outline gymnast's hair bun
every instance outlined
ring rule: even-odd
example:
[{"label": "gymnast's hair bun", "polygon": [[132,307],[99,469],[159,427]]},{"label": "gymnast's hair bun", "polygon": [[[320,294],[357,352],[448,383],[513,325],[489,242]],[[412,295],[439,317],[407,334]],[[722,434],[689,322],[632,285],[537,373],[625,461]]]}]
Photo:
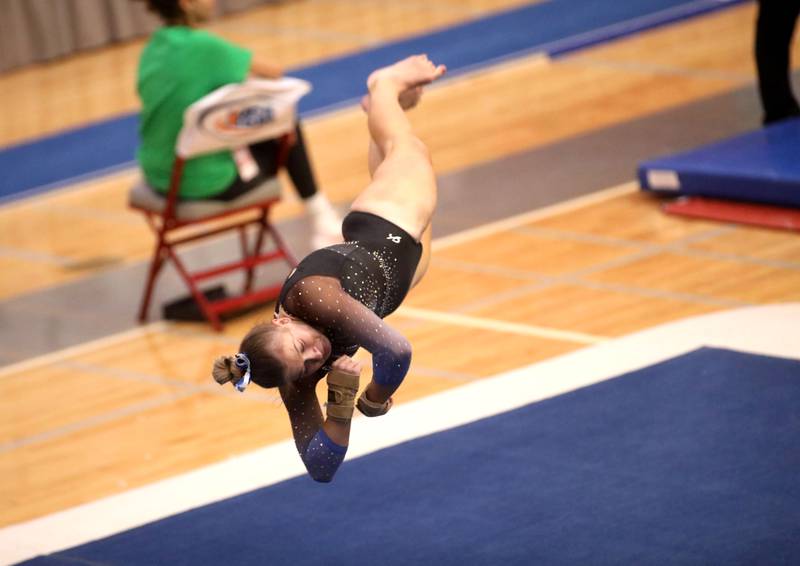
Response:
[{"label": "gymnast's hair bun", "polygon": [[235,356],[222,356],[217,358],[214,362],[212,370],[212,375],[214,379],[218,384],[222,385],[230,381],[239,381],[242,377],[243,373],[239,367],[238,368],[235,362]]}]

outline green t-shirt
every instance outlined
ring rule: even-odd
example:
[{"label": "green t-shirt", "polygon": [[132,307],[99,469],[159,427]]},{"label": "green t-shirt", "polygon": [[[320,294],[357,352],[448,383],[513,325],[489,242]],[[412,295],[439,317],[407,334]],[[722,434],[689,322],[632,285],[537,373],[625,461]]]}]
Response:
[{"label": "green t-shirt", "polygon": [[[187,107],[209,93],[224,85],[243,81],[249,71],[252,56],[251,52],[204,31],[182,26],[161,27],[151,37],[140,58],[137,81],[137,88],[142,104],[140,127],[140,145],[137,152],[137,157],[149,186],[164,192],[168,189],[175,156],[175,147],[178,134],[182,126],[183,114]],[[238,172],[230,151],[223,151],[189,159],[185,165],[180,192],[182,198],[201,199],[221,193],[232,183]]]}]

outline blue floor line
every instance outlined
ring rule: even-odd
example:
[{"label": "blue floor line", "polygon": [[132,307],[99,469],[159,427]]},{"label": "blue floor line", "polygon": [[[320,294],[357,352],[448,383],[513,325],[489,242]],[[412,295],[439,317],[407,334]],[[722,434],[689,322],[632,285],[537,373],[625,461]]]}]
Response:
[{"label": "blue floor line", "polygon": [[[305,118],[355,103],[364,93],[364,80],[371,70],[413,53],[423,52],[448,65],[452,76],[532,53],[541,52],[556,56],[655,27],[745,2],[750,0],[643,0],[611,3],[604,0],[553,0],[510,10],[441,30],[386,44],[373,49],[327,60],[314,65],[290,70],[286,73],[311,81],[315,89],[301,101],[300,112]],[[5,174],[0,180],[0,203],[94,178],[133,163],[137,137],[138,114],[133,113],[0,150],[0,167]]]}]

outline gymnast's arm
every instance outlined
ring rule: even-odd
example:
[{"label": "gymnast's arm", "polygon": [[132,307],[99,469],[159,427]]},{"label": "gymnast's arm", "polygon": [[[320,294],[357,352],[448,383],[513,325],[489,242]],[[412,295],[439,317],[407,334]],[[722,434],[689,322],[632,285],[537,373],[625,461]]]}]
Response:
[{"label": "gymnast's arm", "polygon": [[[350,426],[350,416],[345,419],[331,417],[331,403],[328,408],[329,416],[324,419],[316,393],[316,387],[319,380],[326,375],[321,371],[309,377],[279,388],[282,399],[289,415],[293,435],[298,452],[310,476],[317,482],[330,482],[344,459],[349,442]],[[357,389],[357,375],[360,371],[360,364],[345,356],[335,361],[332,366],[333,370],[355,375],[355,389],[352,393],[353,398]],[[352,398],[349,403],[352,413]],[[332,386],[329,378],[329,391]]]},{"label": "gymnast's arm", "polygon": [[372,384],[370,384],[370,400],[380,403],[384,403],[400,385],[407,373],[410,366],[412,349],[408,340],[369,309],[344,291],[336,278],[321,276],[314,276],[304,279],[289,292],[284,303],[288,312],[308,321],[315,326],[332,329],[337,335],[345,336],[372,354],[373,367]]},{"label": "gymnast's arm", "polygon": [[316,394],[316,386],[319,380],[324,377],[324,373],[319,372],[312,376],[299,380],[294,383],[279,387],[279,391],[290,420],[294,439],[298,452],[302,455],[313,437],[322,426],[325,420]]}]

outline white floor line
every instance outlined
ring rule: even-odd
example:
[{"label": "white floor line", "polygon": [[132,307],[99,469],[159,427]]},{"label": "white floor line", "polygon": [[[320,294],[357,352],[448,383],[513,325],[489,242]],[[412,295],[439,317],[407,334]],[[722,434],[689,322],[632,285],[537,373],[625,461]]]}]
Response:
[{"label": "white floor line", "polygon": [[53,266],[60,268],[67,268],[75,261],[71,258],[50,253],[20,248],[16,248],[5,246],[0,246],[0,258],[14,260],[43,264]]},{"label": "white floor line", "polygon": [[[713,346],[760,354],[800,359],[800,302],[741,309],[686,319],[586,348],[553,359],[472,383],[394,408],[385,418],[369,420],[357,419],[354,423],[348,460],[400,443],[504,412],[657,363],[703,346]],[[9,563],[60,550],[101,538],[181,512],[269,485],[305,473],[292,441],[286,441],[179,476],[0,530],[0,559]]]},{"label": "white floor line", "polygon": [[53,182],[18,193],[0,199],[0,210],[5,211],[23,208],[30,206],[37,206],[42,202],[52,197],[74,192],[84,189],[99,181],[112,181],[116,178],[123,178],[137,171],[138,167],[135,162],[129,162],[80,175],[70,178]]},{"label": "white floor line", "polygon": [[395,312],[399,315],[434,322],[439,322],[459,326],[538,337],[542,338],[567,341],[583,344],[594,344],[607,340],[607,337],[524,324],[508,322],[480,317],[436,311],[419,308],[402,306]]},{"label": "white floor line", "polygon": [[151,333],[162,332],[169,323],[162,321],[156,321],[122,332],[63,349],[0,368],[0,378],[32,370],[52,362],[90,352]]},{"label": "white floor line", "polygon": [[620,185],[546,207],[527,212],[437,239],[432,244],[432,250],[437,251],[495,234],[499,232],[511,230],[528,223],[572,211],[638,191],[639,187],[638,181],[631,181]]}]

